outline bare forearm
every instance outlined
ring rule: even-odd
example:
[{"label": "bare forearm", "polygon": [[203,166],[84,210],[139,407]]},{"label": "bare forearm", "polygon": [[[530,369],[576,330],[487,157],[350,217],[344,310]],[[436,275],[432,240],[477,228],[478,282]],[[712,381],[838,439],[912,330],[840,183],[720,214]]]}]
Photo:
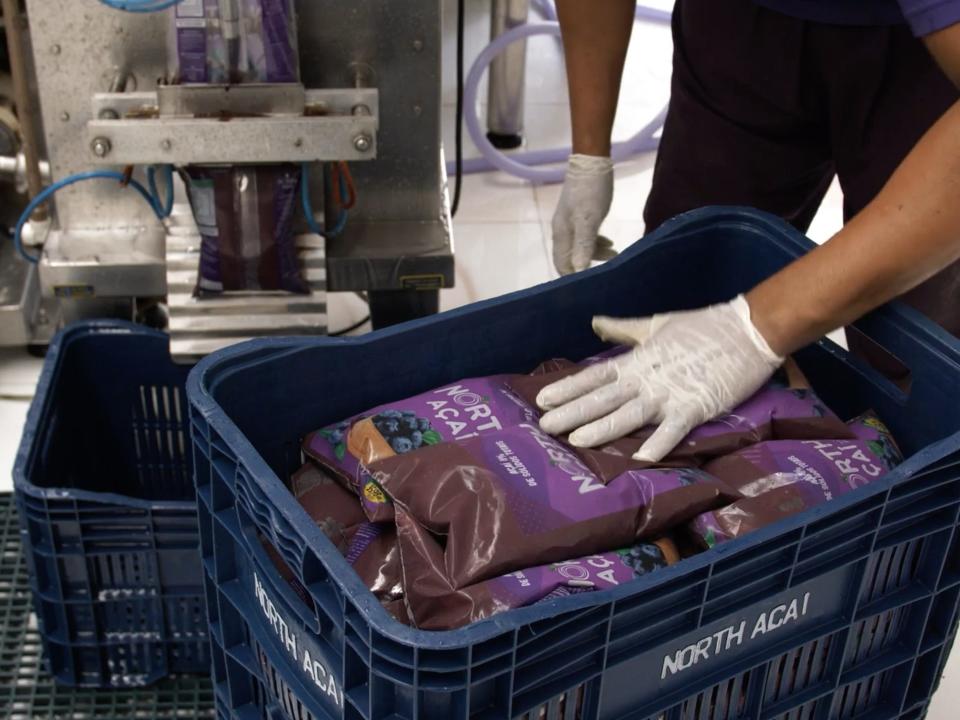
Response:
[{"label": "bare forearm", "polygon": [[611,136],[627,49],[632,31],[635,0],[601,0],[597,2],[585,2],[581,0],[557,0],[558,17],[562,28],[571,108],[574,152],[590,155],[606,156],[610,154]]},{"label": "bare forearm", "polygon": [[960,40],[960,26],[955,25],[926,36],[923,40],[928,49],[947,76],[960,89],[960,49],[957,44]]},{"label": "bare forearm", "polygon": [[897,297],[960,258],[960,102],[929,131],[900,166],[874,201],[827,243],[755,288],[748,296],[753,321],[776,353],[785,355],[833,330],[849,323],[883,303]]}]

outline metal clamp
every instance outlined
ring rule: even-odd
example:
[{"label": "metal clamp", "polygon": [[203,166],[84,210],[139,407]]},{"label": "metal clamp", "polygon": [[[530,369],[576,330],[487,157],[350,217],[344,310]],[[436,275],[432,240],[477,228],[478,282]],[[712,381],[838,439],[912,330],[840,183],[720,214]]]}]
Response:
[{"label": "metal clamp", "polygon": [[[376,157],[379,122],[378,90],[369,87],[328,90],[305,90],[300,85],[255,85],[247,86],[179,86],[160,89],[157,93],[105,93],[94,96],[92,120],[87,123],[90,163],[108,165],[257,163],[371,160]],[[355,112],[358,107],[366,108],[366,112]]]}]

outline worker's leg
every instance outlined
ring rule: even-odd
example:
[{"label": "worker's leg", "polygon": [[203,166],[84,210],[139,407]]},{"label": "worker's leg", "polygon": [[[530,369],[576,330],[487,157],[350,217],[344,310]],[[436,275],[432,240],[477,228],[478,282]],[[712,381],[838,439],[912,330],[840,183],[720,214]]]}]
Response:
[{"label": "worker's leg", "polygon": [[[957,90],[941,71],[922,43],[911,36],[907,28],[902,26],[879,31],[833,29],[829,48],[825,48],[823,73],[830,88],[831,123],[835,162],[845,198],[845,215],[848,220],[870,202],[919,139],[960,96]],[[955,335],[960,335],[960,265],[954,265],[903,298]]]},{"label": "worker's leg", "polygon": [[678,0],[674,12],[674,65],[671,103],[655,168],[653,186],[644,214],[648,233],[675,214],[706,205],[748,205],[777,214],[804,231],[809,225],[833,177],[826,126],[822,122],[822,99],[811,82],[808,23],[758,7],[752,0],[728,0],[721,3],[702,0]]}]

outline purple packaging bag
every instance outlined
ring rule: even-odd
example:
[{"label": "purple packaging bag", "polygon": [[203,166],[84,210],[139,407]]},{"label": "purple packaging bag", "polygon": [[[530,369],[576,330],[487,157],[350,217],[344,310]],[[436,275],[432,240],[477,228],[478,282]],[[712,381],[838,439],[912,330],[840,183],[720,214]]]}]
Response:
[{"label": "purple packaging bag", "polygon": [[[403,591],[399,549],[395,524],[391,523],[373,523],[368,521],[355,496],[309,460],[291,477],[289,485],[291,492],[311,518],[345,558],[366,586],[385,607],[402,621],[406,618],[405,613],[398,615],[396,610],[402,606]],[[295,575],[265,538],[260,539],[281,575],[305,602],[312,605],[309,595],[297,580]]]},{"label": "purple packaging bag", "polygon": [[400,508],[396,519],[402,559],[408,611],[415,626],[422,630],[440,631],[458,628],[508,610],[575,594],[609,589],[678,562],[680,555],[674,543],[666,538],[613,552],[606,552],[517,571],[457,590],[449,580],[444,570],[444,553],[439,543],[418,523]]},{"label": "purple packaging bag", "polygon": [[444,571],[455,589],[517,570],[631,545],[640,540],[659,536],[703,512],[732,501],[737,496],[712,477],[697,469],[652,469],[629,471],[604,485],[572,451],[534,425],[522,424],[455,443],[442,443],[372,463],[369,467],[372,477],[396,505],[432,533],[445,537]]},{"label": "purple packaging bag", "polygon": [[308,435],[303,442],[304,452],[337,476],[358,493],[371,520],[386,521],[392,519],[392,509],[381,489],[371,479],[366,469],[375,461],[440,443],[462,440],[521,423],[537,422],[538,413],[507,388],[508,374],[487,377],[467,379],[409,398],[384,404]]},{"label": "purple packaging bag", "polygon": [[251,82],[292,83],[299,81],[299,66],[296,15],[293,0],[244,0],[247,55]]},{"label": "purple packaging bag", "polygon": [[809,508],[821,505],[878,479],[902,462],[902,456],[886,426],[871,412],[848,423],[854,440],[772,441],[758,444],[708,464],[706,469],[744,497],[729,506],[703,514],[692,521],[690,528],[694,536],[707,547],[738,537]]},{"label": "purple packaging bag", "polygon": [[229,82],[229,75],[226,62],[226,48],[223,36],[219,31],[220,11],[218,0],[182,0],[172,11],[172,46],[169,53],[173,64],[172,77],[174,84],[215,84]]},{"label": "purple packaging bag", "polygon": [[[686,467],[700,466],[712,459],[765,440],[780,439],[848,438],[853,436],[843,422],[808,388],[788,388],[772,382],[728,414],[696,428],[657,466]],[[632,457],[655,431],[655,427],[646,427],[598,448],[576,450],[590,469],[606,482],[629,470],[647,468],[652,464],[635,461]],[[561,360],[551,360],[529,376],[517,376],[510,384],[512,390],[529,403],[535,404],[537,395],[546,386],[582,370],[584,366]],[[586,362],[595,363],[608,358],[598,356]]]},{"label": "purple packaging bag", "polygon": [[302,171],[294,165],[210,167],[192,166],[184,171],[193,211],[202,239],[196,296],[229,292],[284,292],[307,294],[310,289],[303,277],[293,233],[293,219]]},{"label": "purple packaging bag", "polygon": [[231,0],[225,5],[219,0],[181,0],[174,9],[169,53],[172,66],[171,78],[174,83],[215,84],[276,83],[294,83],[299,81],[299,65],[296,14],[293,0]]}]

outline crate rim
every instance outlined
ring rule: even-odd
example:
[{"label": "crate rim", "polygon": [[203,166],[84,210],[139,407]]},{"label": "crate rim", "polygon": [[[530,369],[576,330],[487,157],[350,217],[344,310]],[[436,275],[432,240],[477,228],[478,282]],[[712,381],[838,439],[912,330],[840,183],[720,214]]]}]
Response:
[{"label": "crate rim", "polygon": [[[699,571],[718,562],[735,557],[867,499],[889,492],[921,470],[945,458],[960,445],[960,431],[923,448],[882,478],[847,495],[774,524],[616,588],[576,595],[501,613],[459,629],[443,631],[425,631],[404,626],[387,613],[332,544],[296,501],[277,509],[288,523],[304,530],[304,537],[331,571],[330,576],[354,602],[371,631],[400,644],[427,651],[461,649],[495,639],[508,632],[515,633],[540,620],[609,605],[611,613],[621,601]],[[220,350],[201,360],[190,372],[187,382],[188,403],[235,452],[244,456],[249,476],[269,497],[287,488],[211,395],[219,383],[218,374],[245,368],[248,360],[258,362],[267,357],[274,360],[312,347],[365,346],[386,337],[409,332],[436,321],[437,317],[420,319],[353,338],[267,338],[248,341]],[[659,247],[707,224],[766,230],[772,241],[800,255],[817,245],[780,218],[752,208],[719,206],[696,209],[675,217],[612,260],[584,272],[602,275],[654,247]],[[921,332],[931,347],[960,354],[960,341],[910,307],[894,301],[875,311],[902,328]],[[567,276],[527,289],[441,313],[446,320],[464,319],[488,306],[557,289],[576,281],[575,276]],[[845,352],[826,338],[816,343],[833,355]],[[853,360],[861,371],[874,373],[864,363]]]},{"label": "crate rim", "polygon": [[196,507],[195,501],[159,501],[145,500],[116,493],[108,493],[62,487],[39,488],[27,478],[27,470],[39,449],[36,442],[42,420],[47,416],[52,400],[53,383],[60,369],[67,347],[76,340],[97,335],[122,335],[167,340],[167,334],[128,321],[111,319],[97,319],[74,323],[58,331],[49,346],[37,384],[37,390],[29,409],[13,466],[13,490],[40,500],[72,500],[125,506],[146,511],[188,511]]}]

